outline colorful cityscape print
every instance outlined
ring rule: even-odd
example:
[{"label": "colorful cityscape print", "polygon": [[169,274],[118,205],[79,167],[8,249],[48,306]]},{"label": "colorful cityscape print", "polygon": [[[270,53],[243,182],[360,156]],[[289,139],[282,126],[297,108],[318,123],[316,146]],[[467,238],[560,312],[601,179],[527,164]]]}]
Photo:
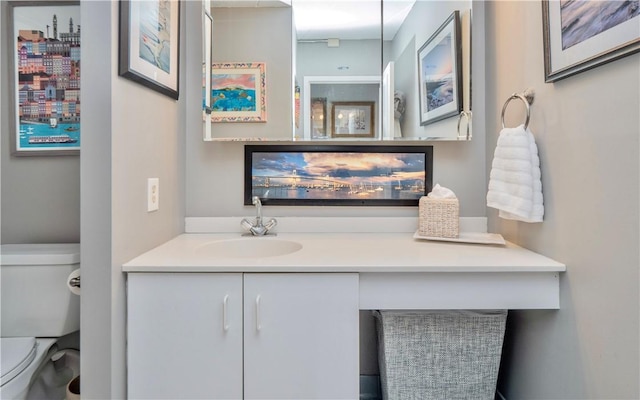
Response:
[{"label": "colorful cityscape print", "polygon": [[[80,100],[80,25],[74,25],[74,20],[79,23],[79,6],[38,7],[34,6],[14,7],[14,16],[16,40],[16,57],[18,130],[16,144],[17,150],[72,150],[80,148],[80,117],[81,113]],[[63,26],[69,27],[63,32]]]},{"label": "colorful cityscape print", "polygon": [[257,152],[253,154],[252,169],[252,196],[258,196],[264,199],[340,199],[367,200],[418,199],[425,194],[425,153],[374,153],[328,152]]}]

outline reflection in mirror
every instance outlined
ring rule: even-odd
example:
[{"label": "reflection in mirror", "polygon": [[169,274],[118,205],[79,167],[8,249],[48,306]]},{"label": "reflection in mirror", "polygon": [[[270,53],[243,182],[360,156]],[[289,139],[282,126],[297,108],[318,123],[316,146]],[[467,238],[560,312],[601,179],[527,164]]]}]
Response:
[{"label": "reflection in mirror", "polygon": [[327,132],[326,128],[327,124],[327,118],[326,109],[327,97],[315,97],[311,99],[311,127],[312,137],[327,137]]},{"label": "reflection in mirror", "polygon": [[[384,138],[398,140],[465,140],[472,135],[465,135],[471,120],[463,117],[460,126],[462,132],[459,137],[458,131],[459,109],[451,104],[455,99],[446,88],[457,85],[461,86],[460,107],[467,114],[471,109],[470,44],[471,0],[456,1],[406,0],[383,0],[383,21],[385,34],[383,46],[383,63],[385,67],[383,75],[383,123],[385,127]],[[451,24],[444,23],[457,11],[459,11],[461,32],[459,40],[455,41],[450,32]],[[453,66],[456,50],[461,52],[460,79]],[[453,112],[441,112],[446,118],[435,118],[429,121],[428,111],[434,111],[437,116],[439,109],[446,110],[448,106]],[[425,71],[432,67],[435,72],[426,73],[418,71],[421,60]],[[457,48],[437,45],[447,42],[448,37]],[[423,83],[423,100],[420,96],[420,83]],[[438,54],[441,47],[445,51],[442,56]]]},{"label": "reflection in mirror", "polygon": [[[471,0],[275,0],[245,1],[211,0],[211,12],[213,19],[213,62],[265,62],[267,66],[267,121],[261,124],[231,123],[213,123],[210,135],[215,140],[251,140],[255,138],[279,140],[458,140],[458,115],[421,125],[419,87],[418,52],[456,9],[460,13],[462,62],[461,96],[463,116],[460,120],[460,129],[463,140],[473,118],[467,118],[471,110],[471,66],[470,59],[471,37]],[[373,132],[364,136],[350,135],[338,138],[331,138],[332,121],[331,110],[334,102],[373,102]],[[324,120],[320,124],[319,105],[314,99],[324,99]]]},{"label": "reflection in mirror", "polygon": [[[376,76],[305,76],[304,81],[304,88],[303,93],[309,93],[308,97],[304,95],[302,110],[312,110],[310,102],[312,98],[323,98],[330,110],[335,103],[354,102],[362,102],[371,103],[371,118],[377,119],[379,114],[377,105],[380,91],[380,78]],[[342,138],[346,139],[365,138],[371,139],[378,137],[380,130],[376,123],[371,131],[363,132],[351,132],[351,135],[337,135],[331,134],[339,123],[330,112],[325,119],[327,127],[323,133],[313,129],[313,114],[305,113],[310,117],[304,119],[304,139],[319,140],[333,138]]]},{"label": "reflection in mirror", "polygon": [[[225,75],[226,71],[218,73],[219,81],[212,81],[212,116],[211,135],[214,140],[292,140],[294,92],[292,73],[293,58],[292,8],[286,2],[275,0],[246,1],[230,0],[212,0],[210,9],[213,21],[212,34],[212,63],[239,64],[259,63],[265,67],[263,80],[261,71],[259,80],[246,71]],[[241,105],[223,101],[219,104],[215,104],[228,96],[213,96],[213,90],[227,90],[233,91],[239,89],[249,89],[240,93],[244,100]],[[259,121],[251,120],[251,124],[241,115],[236,118],[219,118],[233,113],[256,112],[264,104],[266,108]],[[251,90],[259,90],[266,95],[266,102],[261,102],[258,96],[249,95]]]},{"label": "reflection in mirror", "polygon": [[296,113],[294,138],[308,140],[337,139],[330,134],[337,126],[331,115],[325,113],[325,130],[318,130],[312,109],[312,99],[319,98],[325,99],[327,110],[331,110],[334,103],[355,102],[372,104],[371,110],[374,123],[361,125],[374,129],[370,132],[337,135],[340,140],[368,140],[381,137],[380,120],[381,110],[380,101],[381,51],[381,0],[291,0],[296,41],[294,52],[294,73],[295,85],[300,88],[300,108]]}]

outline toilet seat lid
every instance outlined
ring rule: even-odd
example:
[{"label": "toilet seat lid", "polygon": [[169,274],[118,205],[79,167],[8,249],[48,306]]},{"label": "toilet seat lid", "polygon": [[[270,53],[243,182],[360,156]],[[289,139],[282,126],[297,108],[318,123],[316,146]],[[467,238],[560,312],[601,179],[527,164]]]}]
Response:
[{"label": "toilet seat lid", "polygon": [[1,358],[1,370],[0,386],[2,386],[19,374],[32,362],[36,355],[37,349],[37,344],[35,338],[31,337],[19,337],[15,338],[0,338]]}]

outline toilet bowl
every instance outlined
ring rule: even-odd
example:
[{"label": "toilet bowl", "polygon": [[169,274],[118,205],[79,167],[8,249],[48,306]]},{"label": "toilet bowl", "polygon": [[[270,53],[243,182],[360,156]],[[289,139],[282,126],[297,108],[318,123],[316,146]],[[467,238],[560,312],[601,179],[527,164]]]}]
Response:
[{"label": "toilet bowl", "polygon": [[[61,353],[56,343],[60,337],[78,331],[80,326],[79,297],[71,292],[67,285],[69,275],[78,268],[80,259],[79,244],[17,244],[15,245],[0,245],[0,290],[1,294],[0,383],[0,398],[4,400],[21,400],[29,398],[29,392],[35,382],[44,380],[39,377],[55,357],[54,353]],[[65,368],[64,373],[69,374],[70,368]]]},{"label": "toilet bowl", "polygon": [[56,341],[55,339],[15,338],[0,338],[0,347],[2,350],[2,373],[0,391],[0,399],[26,399],[31,380],[35,373],[43,364],[47,359],[47,354]]}]

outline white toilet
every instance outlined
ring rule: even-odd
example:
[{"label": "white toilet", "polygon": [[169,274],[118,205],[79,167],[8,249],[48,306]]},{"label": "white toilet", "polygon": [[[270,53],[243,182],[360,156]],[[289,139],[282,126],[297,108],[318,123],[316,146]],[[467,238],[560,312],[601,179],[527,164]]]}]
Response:
[{"label": "white toilet", "polygon": [[8,244],[0,246],[1,340],[0,344],[1,372],[0,398],[4,400],[26,399],[30,388],[44,370],[47,363],[52,364],[51,358],[57,359],[60,352],[56,345],[58,338],[80,329],[80,297],[72,293],[67,284],[70,274],[80,267],[80,244]]}]

